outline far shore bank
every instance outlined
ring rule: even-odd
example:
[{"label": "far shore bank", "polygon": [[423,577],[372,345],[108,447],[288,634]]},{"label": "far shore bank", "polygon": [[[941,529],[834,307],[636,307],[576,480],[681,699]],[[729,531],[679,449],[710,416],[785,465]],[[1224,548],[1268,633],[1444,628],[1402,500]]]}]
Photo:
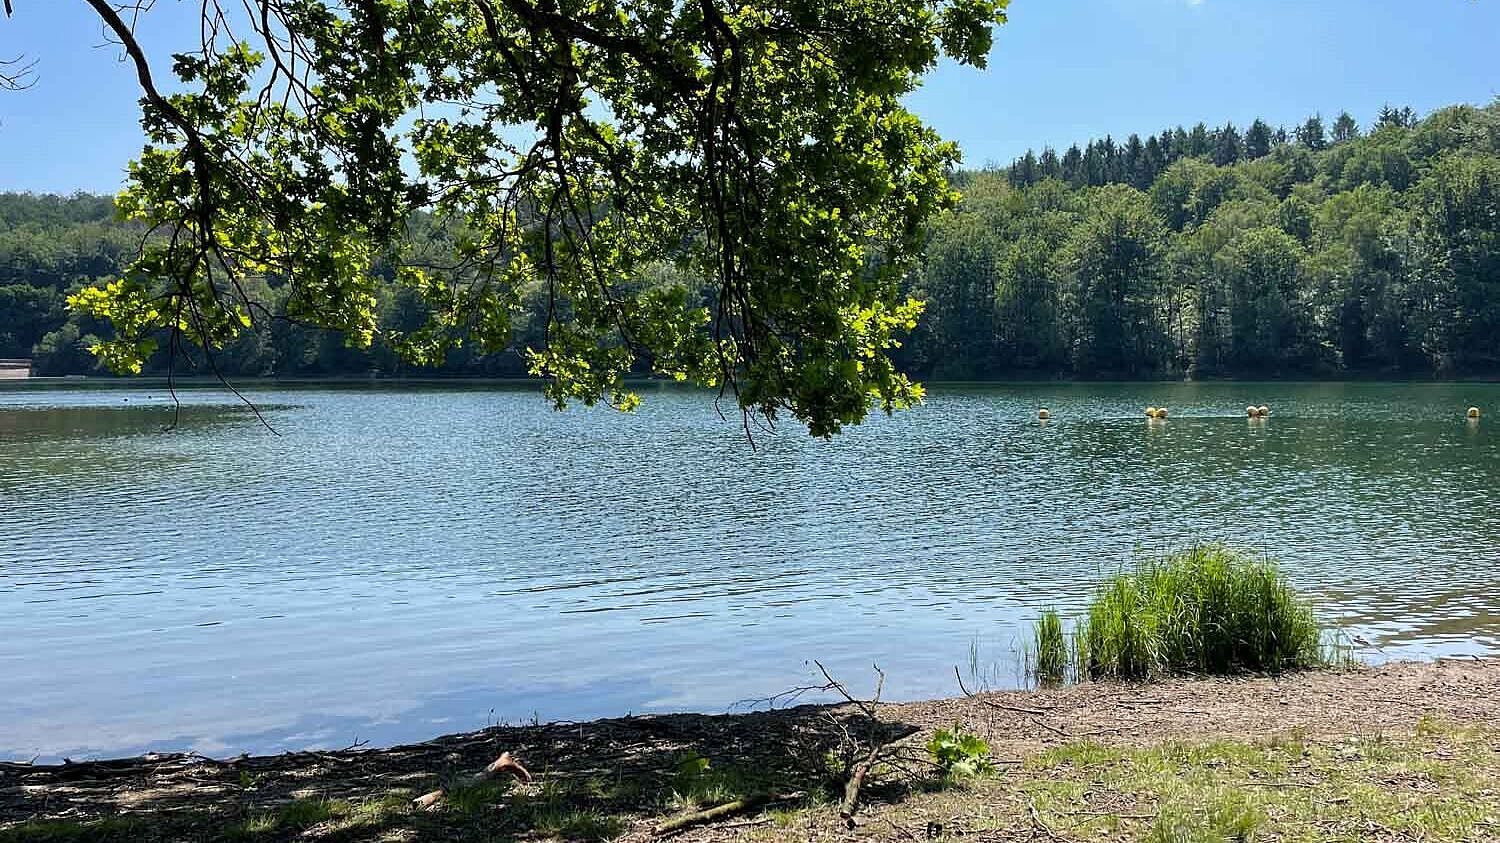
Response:
[{"label": "far shore bank", "polygon": [[[1205,385],[1376,385],[1451,386],[1500,384],[1500,373],[1454,377],[1403,377],[1377,373],[1364,376],[1342,372],[1338,377],[1279,377],[1274,375],[1233,377],[1085,378],[1037,376],[1014,373],[979,379],[913,377],[926,386],[957,389],[1013,386],[1029,388],[1055,386],[1060,388],[1100,386]],[[177,376],[170,381],[177,390],[190,391],[225,389],[225,383],[237,389],[344,387],[486,387],[541,388],[547,381],[525,376],[477,376],[432,374],[344,373],[293,375],[229,376],[223,380],[212,376]],[[165,374],[150,373],[120,377],[108,374],[78,375],[34,375],[27,377],[0,378],[0,390],[36,388],[166,389],[170,380]],[[625,378],[624,383],[635,388],[654,387],[673,390],[715,392],[710,389],[657,377],[634,376]]]},{"label": "far shore bank", "polygon": [[[855,830],[845,829],[827,795],[829,754],[837,752],[837,734],[863,716],[852,706],[808,706],[731,715],[678,714],[486,729],[393,748],[306,752],[222,760],[174,754],[49,766],[0,764],[0,840],[336,839],[340,840],[497,839],[648,839],[660,819],[756,790],[790,796],[725,823],[712,823],[686,833],[691,838],[822,839],[900,839],[988,830],[990,839],[1086,839],[1075,820],[1108,816],[1122,839],[1136,839],[1180,808],[1186,781],[1209,788],[1280,830],[1281,839],[1346,839],[1290,833],[1302,800],[1318,797],[1326,811],[1388,812],[1403,805],[1422,818],[1452,798],[1467,800],[1464,817],[1405,833],[1392,816],[1345,817],[1388,830],[1363,839],[1472,839],[1462,834],[1500,834],[1500,752],[1492,724],[1500,723],[1500,659],[1446,659],[1263,678],[1179,679],[1144,685],[1093,683],[1034,691],[1009,691],[878,707],[879,718],[919,752],[936,730],[955,728],[986,740],[997,773],[961,786],[940,787],[922,778],[921,762],[871,789]],[[466,793],[432,812],[411,806],[413,797],[478,772],[505,750],[531,769],[535,782]],[[1157,784],[1132,778],[1153,764],[1175,766]]]}]

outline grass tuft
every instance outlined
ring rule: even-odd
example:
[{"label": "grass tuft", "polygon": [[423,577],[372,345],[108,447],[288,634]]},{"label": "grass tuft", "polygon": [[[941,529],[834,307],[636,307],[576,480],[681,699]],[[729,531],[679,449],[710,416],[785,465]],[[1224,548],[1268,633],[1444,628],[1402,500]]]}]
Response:
[{"label": "grass tuft", "polygon": [[1172,673],[1215,675],[1243,673],[1273,673],[1334,665],[1338,661],[1333,651],[1323,647],[1323,633],[1311,609],[1297,595],[1274,564],[1243,555],[1220,545],[1203,545],[1161,558],[1144,561],[1131,570],[1112,577],[1101,587],[1074,631],[1071,653],[1065,644],[1061,621],[1052,613],[1044,614],[1036,629],[1039,680],[1067,673],[1066,659],[1071,656],[1078,677],[1096,679],[1145,680]]},{"label": "grass tuft", "polygon": [[1042,613],[1035,627],[1036,649],[1036,668],[1037,678],[1044,683],[1059,683],[1065,679],[1068,671],[1070,656],[1068,641],[1063,630],[1062,620],[1056,610],[1050,609]]}]

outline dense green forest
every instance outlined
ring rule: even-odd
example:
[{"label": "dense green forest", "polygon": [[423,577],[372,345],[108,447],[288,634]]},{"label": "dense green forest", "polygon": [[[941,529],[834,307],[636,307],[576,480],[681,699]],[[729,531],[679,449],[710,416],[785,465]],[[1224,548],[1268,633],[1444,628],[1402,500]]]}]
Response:
[{"label": "dense green forest", "polygon": [[[1266,125],[1175,128],[1147,138],[1101,139],[1064,151],[1029,152],[1008,168],[953,173],[965,199],[933,229],[923,268],[908,279],[912,293],[928,302],[925,316],[898,356],[909,372],[931,378],[1060,377],[1483,377],[1500,375],[1500,107],[1453,106],[1420,119],[1409,109],[1387,108],[1365,129],[1346,113],[1327,125],[1317,116],[1290,131]],[[67,293],[118,273],[145,233],[114,220],[108,197],[0,194],[0,357],[33,357],[41,374],[89,373],[96,365],[86,346],[105,328],[66,311]],[[274,318],[213,361],[225,375],[410,374],[388,348],[350,349],[334,334]],[[516,351],[485,356],[460,349],[439,372],[451,375],[519,376],[526,366]],[[393,283],[380,298],[382,324],[400,331],[421,323],[419,305]],[[527,313],[516,321],[517,347],[540,344],[547,296],[539,289],[522,301]],[[280,313],[282,292],[271,280],[255,292],[270,314]],[[179,355],[178,368],[210,373],[201,354]],[[149,368],[164,371],[169,358],[163,350]]]},{"label": "dense green forest", "polygon": [[1064,152],[1029,152],[1005,171],[959,173],[965,200],[933,231],[917,292],[928,301],[927,315],[908,349],[908,366],[929,376],[966,378],[1024,374],[1088,377],[1327,377],[1350,376],[1464,377],[1500,375],[1500,106],[1499,102],[1484,108],[1455,105],[1420,120],[1408,109],[1386,108],[1365,132],[1345,113],[1328,126],[1317,116],[1288,133],[1258,120],[1246,129],[1175,128],[1147,139],[1097,140]]}]

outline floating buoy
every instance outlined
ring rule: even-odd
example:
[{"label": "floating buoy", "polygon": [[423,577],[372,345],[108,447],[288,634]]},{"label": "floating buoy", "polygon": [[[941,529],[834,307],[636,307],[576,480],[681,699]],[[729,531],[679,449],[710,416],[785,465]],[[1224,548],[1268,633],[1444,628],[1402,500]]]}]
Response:
[{"label": "floating buoy", "polygon": [[1468,419],[1479,419],[1481,413],[1478,407],[1469,407],[1466,414]]},{"label": "floating buoy", "polygon": [[1046,408],[1041,408],[1038,412],[1038,418],[1041,420],[1048,420],[1050,417],[1050,411]]},{"label": "floating buoy", "polygon": [[1158,408],[1149,405],[1146,409],[1145,413],[1148,418],[1156,418],[1158,413]]},{"label": "floating buoy", "polygon": [[1155,418],[1159,419],[1163,419],[1167,418],[1168,414],[1168,410],[1165,406],[1157,409],[1156,413]]},{"label": "floating buoy", "polygon": [[1258,416],[1258,408],[1254,405],[1248,405],[1246,408],[1247,417],[1251,417],[1252,418]]},{"label": "floating buoy", "polygon": [[1266,405],[1262,405],[1256,408],[1257,416],[1261,417],[1265,417],[1269,415],[1269,409]]}]

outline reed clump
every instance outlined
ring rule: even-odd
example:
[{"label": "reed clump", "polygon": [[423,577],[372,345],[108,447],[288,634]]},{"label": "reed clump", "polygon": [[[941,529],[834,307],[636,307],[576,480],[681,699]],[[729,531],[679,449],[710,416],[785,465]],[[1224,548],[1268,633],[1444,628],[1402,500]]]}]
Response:
[{"label": "reed clump", "polygon": [[[1072,647],[1061,649],[1073,662],[1061,670],[1082,679],[1145,680],[1171,674],[1223,675],[1241,673],[1271,673],[1330,666],[1338,661],[1333,650],[1323,646],[1323,631],[1309,605],[1299,597],[1273,562],[1244,555],[1221,545],[1201,545],[1160,558],[1146,560],[1104,582],[1073,630]],[[1042,672],[1043,652],[1055,652],[1056,642],[1064,639],[1060,619],[1044,617],[1037,627],[1038,678],[1048,678]]]},{"label": "reed clump", "polygon": [[1056,609],[1047,609],[1040,617],[1035,626],[1035,670],[1038,680],[1044,683],[1059,683],[1065,680],[1069,674],[1072,657],[1068,639],[1064,632],[1062,620]]}]

